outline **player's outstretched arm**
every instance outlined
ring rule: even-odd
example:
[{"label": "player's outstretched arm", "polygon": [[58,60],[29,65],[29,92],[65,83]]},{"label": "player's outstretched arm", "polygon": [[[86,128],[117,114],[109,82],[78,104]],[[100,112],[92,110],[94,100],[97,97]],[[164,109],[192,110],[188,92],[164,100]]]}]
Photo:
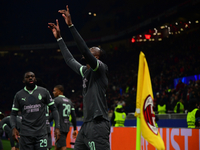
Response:
[{"label": "player's outstretched arm", "polygon": [[57,19],[56,21],[56,25],[53,23],[48,23],[49,27],[48,25],[49,30],[50,28],[55,38],[57,39],[59,47],[60,47],[61,51],[62,54],[65,60],[65,61],[69,67],[77,73],[80,74],[80,70],[79,72],[81,66],[83,66],[78,62],[76,61],[68,49],[66,45],[61,36],[60,32],[59,23]]},{"label": "player's outstretched arm", "polygon": [[70,12],[67,4],[66,9],[67,10],[59,10],[58,12],[62,14],[63,18],[64,18],[66,23],[70,29],[71,32],[75,41],[76,42],[78,47],[80,51],[83,55],[90,66],[93,70],[96,68],[97,64],[97,60],[91,53],[88,47],[83,39],[74,26],[72,22]]}]

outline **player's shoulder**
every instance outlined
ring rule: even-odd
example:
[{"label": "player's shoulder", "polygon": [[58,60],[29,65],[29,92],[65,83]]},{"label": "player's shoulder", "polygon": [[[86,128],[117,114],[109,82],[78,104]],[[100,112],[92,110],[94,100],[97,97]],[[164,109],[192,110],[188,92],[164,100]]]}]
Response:
[{"label": "player's shoulder", "polygon": [[64,96],[60,97],[59,97],[62,102],[65,103],[70,103],[72,101],[70,99]]},{"label": "player's shoulder", "polygon": [[25,93],[24,87],[23,89],[22,89],[17,92],[16,91],[15,97],[20,95],[24,93]]},{"label": "player's shoulder", "polygon": [[45,91],[49,91],[45,88],[40,86],[37,86],[37,90]]},{"label": "player's shoulder", "polygon": [[100,60],[98,60],[99,66],[99,67],[103,67],[104,69],[108,70],[108,66],[103,62]]}]

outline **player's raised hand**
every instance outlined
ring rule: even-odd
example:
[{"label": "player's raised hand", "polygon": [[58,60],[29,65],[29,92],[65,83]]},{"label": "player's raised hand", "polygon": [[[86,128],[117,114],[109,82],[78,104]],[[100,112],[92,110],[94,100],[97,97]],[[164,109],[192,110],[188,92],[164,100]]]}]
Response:
[{"label": "player's raised hand", "polygon": [[54,136],[56,140],[56,143],[60,138],[60,131],[57,127],[54,132]]},{"label": "player's raised hand", "polygon": [[18,137],[19,137],[19,133],[17,129],[15,128],[13,128],[12,132],[12,136],[15,141],[18,142],[19,142]]},{"label": "player's raised hand", "polygon": [[70,12],[67,4],[66,9],[67,10],[59,10],[58,12],[62,14],[63,18],[64,18],[67,25],[70,26],[72,25],[72,22]]},{"label": "player's raised hand", "polygon": [[49,27],[48,25],[48,28],[51,29],[52,32],[55,38],[57,39],[61,37],[59,25],[58,19],[56,19],[56,25],[53,23],[48,23]]},{"label": "player's raised hand", "polygon": [[74,130],[72,134],[72,137],[75,139],[76,138],[78,133],[77,130]]}]

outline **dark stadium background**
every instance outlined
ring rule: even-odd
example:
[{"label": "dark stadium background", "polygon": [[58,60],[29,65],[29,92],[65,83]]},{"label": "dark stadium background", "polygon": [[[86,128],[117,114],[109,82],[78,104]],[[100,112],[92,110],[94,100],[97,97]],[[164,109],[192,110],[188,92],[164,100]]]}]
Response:
[{"label": "dark stadium background", "polygon": [[[74,56],[79,62],[81,56],[66,25],[62,16],[58,12],[59,9],[64,9],[68,4],[72,17],[72,21],[89,46],[100,46],[107,51],[107,59],[104,61],[108,64],[109,70],[109,86],[107,92],[107,98],[109,110],[113,110],[116,103],[119,102],[125,103],[124,109],[127,113],[135,111],[135,107],[137,80],[137,75],[139,52],[142,51],[145,53],[151,74],[153,90],[155,95],[155,112],[158,98],[155,93],[159,93],[161,98],[167,104],[169,112],[173,111],[174,104],[181,98],[185,101],[185,109],[190,98],[200,98],[199,81],[192,81],[190,85],[185,85],[180,89],[174,87],[173,80],[180,77],[200,74],[199,61],[200,44],[199,31],[199,24],[197,21],[200,17],[199,7],[200,5],[200,0],[143,0],[139,1],[133,0],[112,0],[108,1],[104,0],[99,1],[83,0],[75,0],[71,1],[63,0],[58,1],[54,0],[48,1],[31,0],[27,1],[23,0],[1,0],[0,3],[0,28],[0,68],[1,72],[0,91],[0,111],[4,112],[8,116],[10,112],[13,98],[16,92],[24,87],[22,82],[24,73],[30,70],[35,72],[37,78],[41,79],[51,94],[54,86],[62,83],[65,87],[65,95],[73,101],[76,109],[76,116],[82,117],[82,104],[81,87],[82,83],[81,78],[72,71],[65,63],[59,50],[51,31],[47,27],[49,22],[55,22],[55,18],[59,20],[62,35]],[[145,33],[154,37],[154,41],[144,40]],[[160,35],[154,36],[155,28]],[[134,37],[135,43],[130,42]],[[173,35],[169,33],[168,27],[170,27],[170,31]],[[171,92],[166,92],[170,88]],[[176,95],[179,99],[174,99]]]}]

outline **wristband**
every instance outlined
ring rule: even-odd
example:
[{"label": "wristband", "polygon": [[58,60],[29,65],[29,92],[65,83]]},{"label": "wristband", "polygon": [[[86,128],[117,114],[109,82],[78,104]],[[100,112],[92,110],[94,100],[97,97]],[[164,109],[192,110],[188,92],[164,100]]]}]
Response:
[{"label": "wristband", "polygon": [[59,41],[63,38],[61,37],[56,40]]},{"label": "wristband", "polygon": [[70,28],[75,25],[71,24],[72,25],[68,26]]}]

